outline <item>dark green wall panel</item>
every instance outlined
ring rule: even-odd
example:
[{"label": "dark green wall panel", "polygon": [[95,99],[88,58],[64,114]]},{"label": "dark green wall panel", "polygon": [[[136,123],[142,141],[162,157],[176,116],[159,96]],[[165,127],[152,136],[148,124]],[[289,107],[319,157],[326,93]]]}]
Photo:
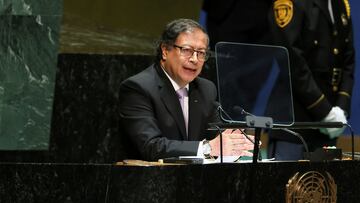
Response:
[{"label": "dark green wall panel", "polygon": [[0,149],[5,150],[28,149],[47,149],[49,144],[50,126],[54,91],[60,28],[62,8],[62,0],[13,0],[0,2],[0,25],[1,29],[0,34]]}]

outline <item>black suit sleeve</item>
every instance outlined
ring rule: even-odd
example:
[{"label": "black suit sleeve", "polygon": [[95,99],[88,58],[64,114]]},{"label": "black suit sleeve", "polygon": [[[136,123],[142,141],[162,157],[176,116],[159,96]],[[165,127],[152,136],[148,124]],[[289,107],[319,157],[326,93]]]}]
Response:
[{"label": "black suit sleeve", "polygon": [[343,72],[340,86],[336,103],[336,105],[340,107],[346,112],[348,116],[350,116],[351,96],[351,95],[353,88],[354,83],[355,55],[355,50],[353,44],[353,29],[351,19],[349,19],[348,33],[344,41],[345,41],[346,44],[344,50],[345,50],[344,57]]}]

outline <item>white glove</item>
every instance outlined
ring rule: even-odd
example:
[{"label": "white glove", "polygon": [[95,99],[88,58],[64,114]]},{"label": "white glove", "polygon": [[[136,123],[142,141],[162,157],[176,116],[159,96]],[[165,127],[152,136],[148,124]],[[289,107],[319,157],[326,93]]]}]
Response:
[{"label": "white glove", "polygon": [[[340,107],[336,106],[334,107],[333,107],[329,113],[322,121],[325,122],[341,122],[344,124],[348,123],[346,118],[345,113]],[[321,132],[328,135],[331,139],[339,137],[343,132],[345,130],[345,126],[341,128],[320,128],[320,132]]]}]

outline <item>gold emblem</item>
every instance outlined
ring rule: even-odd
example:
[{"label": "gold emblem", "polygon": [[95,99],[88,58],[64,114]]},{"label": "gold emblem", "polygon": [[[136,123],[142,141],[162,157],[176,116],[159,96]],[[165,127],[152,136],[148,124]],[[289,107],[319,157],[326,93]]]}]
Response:
[{"label": "gold emblem", "polygon": [[288,25],[292,19],[293,15],[293,4],[291,0],[278,0],[274,2],[274,12],[277,25],[282,28]]},{"label": "gold emblem", "polygon": [[327,172],[325,172],[326,176],[316,171],[309,171],[302,175],[300,175],[298,171],[294,176],[290,178],[286,187],[286,203],[308,202],[327,203],[332,203],[337,201],[337,186],[332,176]]},{"label": "gold emblem", "polygon": [[350,18],[351,12],[350,5],[348,1],[349,0],[343,0],[345,5],[346,13],[348,18]]},{"label": "gold emblem", "polygon": [[348,21],[346,16],[344,15],[346,14],[341,14],[341,17],[342,23],[345,27],[346,26],[348,25]]}]

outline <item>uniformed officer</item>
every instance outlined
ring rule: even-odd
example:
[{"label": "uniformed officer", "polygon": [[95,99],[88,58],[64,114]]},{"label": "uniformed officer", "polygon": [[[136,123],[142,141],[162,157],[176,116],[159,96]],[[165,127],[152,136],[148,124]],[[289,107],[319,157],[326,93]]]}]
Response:
[{"label": "uniformed officer", "polygon": [[[270,15],[271,26],[274,36],[275,44],[285,46],[289,52],[294,105],[295,121],[326,121],[330,122],[333,121],[346,123],[350,112],[350,106],[354,77],[354,58],[355,54],[353,44],[353,38],[352,25],[348,0],[275,0],[273,4],[273,10]],[[301,159],[303,155],[303,147],[298,138],[280,131],[272,131],[269,140],[269,156],[282,160],[292,160]],[[317,148],[327,145],[332,146],[336,145],[337,137],[343,133],[344,128],[326,128],[317,130],[304,129],[297,131],[302,135],[309,146],[309,151],[313,151]]]}]

